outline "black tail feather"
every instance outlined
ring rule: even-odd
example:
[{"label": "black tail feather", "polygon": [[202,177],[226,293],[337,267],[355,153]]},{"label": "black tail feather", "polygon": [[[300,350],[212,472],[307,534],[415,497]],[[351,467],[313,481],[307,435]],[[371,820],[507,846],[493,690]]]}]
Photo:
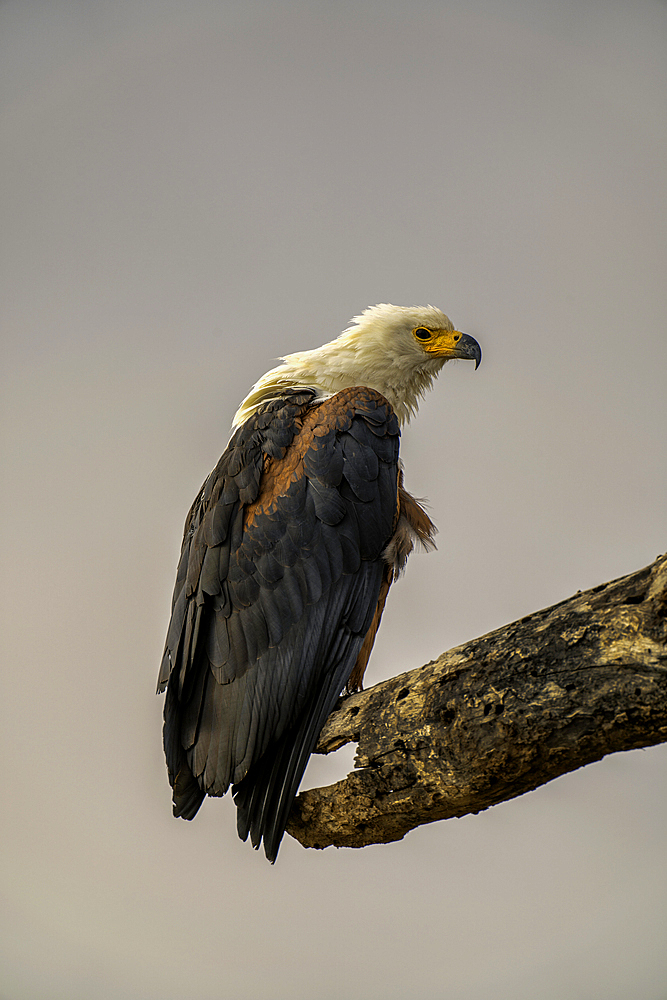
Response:
[{"label": "black tail feather", "polygon": [[308,702],[295,726],[286,731],[281,738],[249,771],[242,781],[233,787],[232,791],[237,809],[237,826],[239,837],[245,841],[250,833],[253,848],[258,849],[263,839],[265,855],[271,863],[275,862],[288,820],[290,810],[310,757],[325,721],[335,705],[344,686],[349,669],[346,659],[343,669],[339,668],[325,685]]}]

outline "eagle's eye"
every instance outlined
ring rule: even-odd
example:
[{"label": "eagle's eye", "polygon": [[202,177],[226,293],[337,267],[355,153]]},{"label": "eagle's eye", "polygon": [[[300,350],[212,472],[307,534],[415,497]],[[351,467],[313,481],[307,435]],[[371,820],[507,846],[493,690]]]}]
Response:
[{"label": "eagle's eye", "polygon": [[431,331],[425,328],[421,327],[414,330],[414,334],[416,338],[420,341],[426,341],[431,339],[432,335]]}]

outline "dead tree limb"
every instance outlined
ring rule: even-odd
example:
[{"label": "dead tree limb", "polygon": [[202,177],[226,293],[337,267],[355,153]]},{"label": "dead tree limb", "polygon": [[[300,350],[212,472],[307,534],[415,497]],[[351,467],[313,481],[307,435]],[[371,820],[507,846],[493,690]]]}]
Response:
[{"label": "dead tree limb", "polygon": [[514,797],[613,752],[667,742],[667,556],[661,556],[648,567],[585,592],[444,653],[439,659],[344,699],[322,730],[317,752],[329,753],[350,742],[359,743],[353,772],[337,784],[300,793],[293,807],[287,831],[307,847],[323,848],[330,845],[356,847],[398,840],[418,825],[475,812]]}]

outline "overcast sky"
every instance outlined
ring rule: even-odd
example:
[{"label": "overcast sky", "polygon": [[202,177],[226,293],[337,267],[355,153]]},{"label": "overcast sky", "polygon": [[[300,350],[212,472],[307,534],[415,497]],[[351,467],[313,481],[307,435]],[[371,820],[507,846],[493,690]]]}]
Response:
[{"label": "overcast sky", "polygon": [[[283,354],[329,341],[363,308],[378,301],[437,305],[484,347],[483,366],[449,363],[402,440],[407,487],[428,500],[440,532],[438,553],[415,556],[391,595],[367,677],[370,684],[432,659],[441,651],[576,592],[646,565],[667,546],[667,183],[667,5],[659,1],[411,0],[346,2],[7,0],[0,5],[3,386],[3,638],[0,1000],[333,1000],[341,997],[386,1000],[663,1000],[667,993],[667,747],[614,756],[482,814],[420,828],[400,843],[361,850],[306,851],[286,836],[275,868],[237,839],[232,802],[208,799],[193,824],[173,819],[161,744],[161,701],[154,693],[185,514],[226,443],[233,412],[251,384]],[[306,785],[336,780],[352,764],[349,749],[308,769]]]}]

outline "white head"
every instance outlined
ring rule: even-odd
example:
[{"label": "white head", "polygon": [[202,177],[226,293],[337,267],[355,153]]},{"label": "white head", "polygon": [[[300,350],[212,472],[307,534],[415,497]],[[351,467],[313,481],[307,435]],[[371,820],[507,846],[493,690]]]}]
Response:
[{"label": "white head", "polygon": [[388,399],[402,424],[416,413],[419,400],[430,387],[434,378],[446,362],[453,358],[475,359],[477,367],[481,359],[481,349],[473,338],[456,330],[447,316],[434,306],[403,307],[384,303],[365,309],[339,337],[317,349],[287,355],[280,366],[268,372],[255,384],[235,415],[233,426],[238,427],[263,403],[291,388],[314,388],[322,399],[344,388],[361,385],[375,389]]}]

